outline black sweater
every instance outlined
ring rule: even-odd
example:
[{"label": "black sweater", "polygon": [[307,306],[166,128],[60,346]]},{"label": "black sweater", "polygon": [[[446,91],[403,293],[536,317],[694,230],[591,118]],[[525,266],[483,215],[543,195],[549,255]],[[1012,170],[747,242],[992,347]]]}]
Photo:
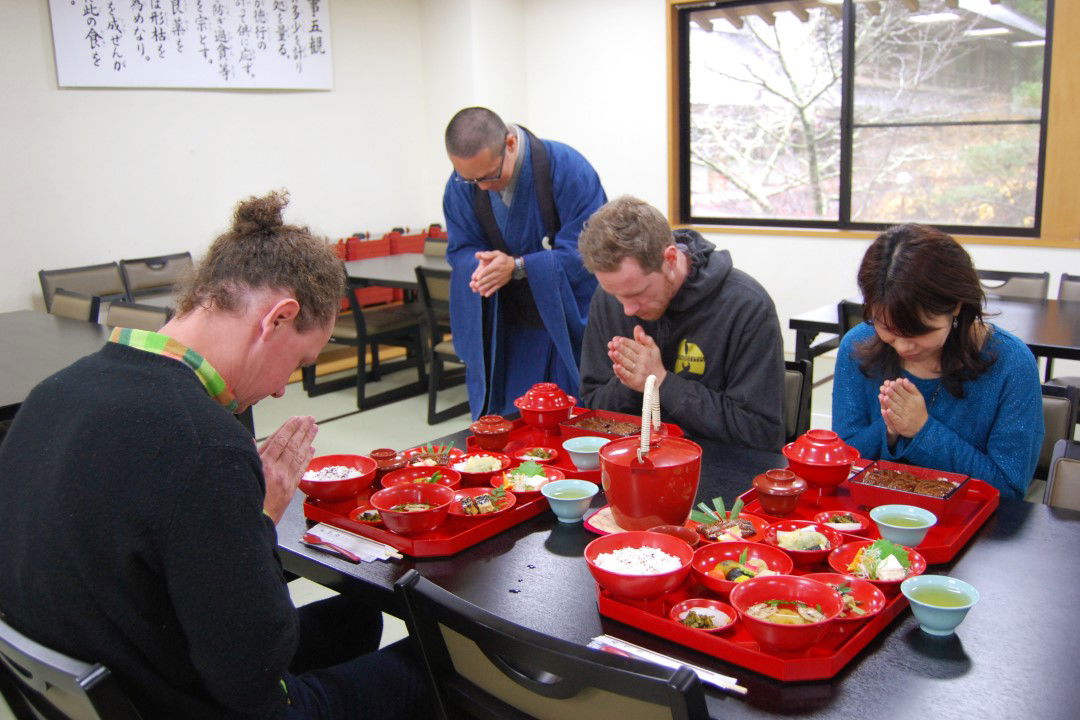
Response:
[{"label": "black sweater", "polygon": [[583,345],[581,369],[581,398],[584,406],[640,415],[642,395],[623,385],[614,374],[606,345],[615,336],[633,338],[633,327],[638,324],[658,344],[667,376],[659,390],[664,419],[679,424],[690,436],[777,452],[783,443],[783,349],[778,319],[772,299],[761,285],[746,273],[734,268],[728,251],[717,251],[695,231],[678,229],[673,235],[690,259],[689,274],[657,323],[626,316],[619,301],[599,287],[593,297]]},{"label": "black sweater", "polygon": [[176,360],[112,343],[39,384],[21,407],[0,451],[0,610],[11,625],[38,641],[83,660],[101,662],[112,670],[147,718],[268,717],[281,712],[285,697],[279,681],[295,651],[298,621],[277,559],[275,525],[263,514],[264,484],[257,448],[239,423],[207,394],[191,369]]}]

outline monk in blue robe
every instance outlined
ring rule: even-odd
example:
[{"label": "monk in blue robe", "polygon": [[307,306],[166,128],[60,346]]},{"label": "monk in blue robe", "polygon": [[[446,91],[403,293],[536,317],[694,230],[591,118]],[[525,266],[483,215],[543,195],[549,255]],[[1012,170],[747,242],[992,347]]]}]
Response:
[{"label": "monk in blue robe", "polygon": [[451,267],[451,327],[456,351],[464,362],[472,417],[487,413],[505,414],[515,412],[513,402],[537,382],[555,382],[571,395],[580,387],[579,361],[589,305],[596,286],[595,278],[583,267],[576,243],[585,220],[607,200],[597,173],[580,153],[565,144],[536,138],[521,126],[509,126],[487,108],[466,108],[455,115],[446,129],[446,148],[455,170],[445,186],[444,211],[449,237],[447,257]]}]

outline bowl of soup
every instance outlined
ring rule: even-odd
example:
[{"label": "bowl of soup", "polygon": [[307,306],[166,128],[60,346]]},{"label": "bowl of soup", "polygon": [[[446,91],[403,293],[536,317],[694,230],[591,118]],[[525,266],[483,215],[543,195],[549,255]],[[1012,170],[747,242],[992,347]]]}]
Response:
[{"label": "bowl of soup", "polygon": [[832,587],[816,580],[790,575],[779,575],[753,578],[731,589],[729,602],[739,614],[742,624],[764,650],[782,652],[800,652],[815,644],[829,631],[833,622],[843,609],[843,602],[840,596]]},{"label": "bowl of soup", "polygon": [[369,500],[371,506],[378,510],[386,529],[402,535],[412,535],[426,532],[436,529],[446,520],[450,505],[455,500],[455,491],[445,485],[421,483],[405,483],[381,490],[372,494]]}]

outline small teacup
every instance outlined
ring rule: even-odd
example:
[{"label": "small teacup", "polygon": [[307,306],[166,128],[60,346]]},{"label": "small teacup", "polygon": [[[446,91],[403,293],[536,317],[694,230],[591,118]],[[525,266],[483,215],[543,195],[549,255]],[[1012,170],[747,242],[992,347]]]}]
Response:
[{"label": "small teacup", "polygon": [[591,504],[592,499],[600,489],[595,483],[576,479],[565,479],[547,483],[541,487],[540,492],[548,499],[550,507],[560,522],[567,523],[573,523],[580,522]]}]

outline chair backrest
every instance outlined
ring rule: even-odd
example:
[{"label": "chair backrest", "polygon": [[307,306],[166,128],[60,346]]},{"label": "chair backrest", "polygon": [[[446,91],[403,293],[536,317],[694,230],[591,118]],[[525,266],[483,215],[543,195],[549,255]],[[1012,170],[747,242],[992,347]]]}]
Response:
[{"label": "chair backrest", "polygon": [[158,294],[170,291],[180,278],[194,266],[190,251],[168,255],[135,259],[125,259],[120,261],[120,267],[125,287],[130,300],[150,294]]},{"label": "chair backrest", "polygon": [[1080,389],[1072,386],[1063,386],[1044,384],[1042,388],[1042,397],[1044,428],[1045,432],[1035,476],[1046,479],[1053,454],[1054,447],[1058,440],[1072,437],[1073,427],[1080,395]]},{"label": "chair backrest", "polygon": [[1075,510],[1080,510],[1080,444],[1068,438],[1063,438],[1055,444],[1052,461],[1047,480],[1043,501],[1047,505]]},{"label": "chair backrest", "polygon": [[121,301],[117,301],[110,304],[107,312],[105,324],[111,327],[125,327],[153,331],[157,331],[168,322],[170,315],[168,308],[151,305]]},{"label": "chair backrest", "polygon": [[785,361],[784,398],[784,413],[786,442],[791,442],[809,429],[810,419],[810,412],[809,395],[811,391],[811,379],[812,365],[808,359],[798,361]]},{"label": "chair backrest", "polygon": [[52,270],[39,270],[39,277],[47,311],[51,311],[52,302],[57,288],[63,288],[69,291],[95,295],[106,300],[126,298],[125,286],[117,262],[111,262],[98,265]]},{"label": "chair backrest", "polygon": [[1074,275],[1062,273],[1059,284],[1058,296],[1058,300],[1076,301],[1080,301],[1080,275]]},{"label": "chair backrest", "polygon": [[987,295],[1008,299],[1046,299],[1049,287],[1049,272],[1039,273],[985,270],[976,269],[976,273]]},{"label": "chair backrest", "polygon": [[448,240],[429,238],[424,240],[423,255],[431,257],[445,257],[448,244]]},{"label": "chair backrest", "polygon": [[841,338],[849,331],[864,321],[863,310],[863,303],[853,302],[845,299],[839,302],[837,311],[838,321],[838,334]]},{"label": "chair backrest", "polygon": [[100,309],[100,297],[93,295],[70,291],[64,288],[57,288],[54,292],[51,306],[49,310],[50,314],[97,323]]},{"label": "chair backrest", "polygon": [[432,269],[419,266],[415,270],[418,283],[420,300],[423,305],[429,328],[432,332],[433,344],[437,344],[441,339],[442,331],[448,330],[448,324],[450,301],[450,270]]},{"label": "chair backrest", "polygon": [[0,619],[0,660],[13,682],[7,682],[9,692],[18,692],[17,696],[8,701],[32,717],[62,717],[74,720],[138,720],[141,716],[124,694],[107,668],[100,664],[92,664],[77,660],[38,643],[23,635]]},{"label": "chair backrest", "polygon": [[699,678],[685,666],[674,670],[632,658],[620,657],[552,637],[515,624],[464,601],[411,570],[394,585],[406,608],[406,618],[444,717],[456,717],[464,711],[475,717],[589,718],[610,717],[631,720],[650,718],[708,718],[704,697]]}]

